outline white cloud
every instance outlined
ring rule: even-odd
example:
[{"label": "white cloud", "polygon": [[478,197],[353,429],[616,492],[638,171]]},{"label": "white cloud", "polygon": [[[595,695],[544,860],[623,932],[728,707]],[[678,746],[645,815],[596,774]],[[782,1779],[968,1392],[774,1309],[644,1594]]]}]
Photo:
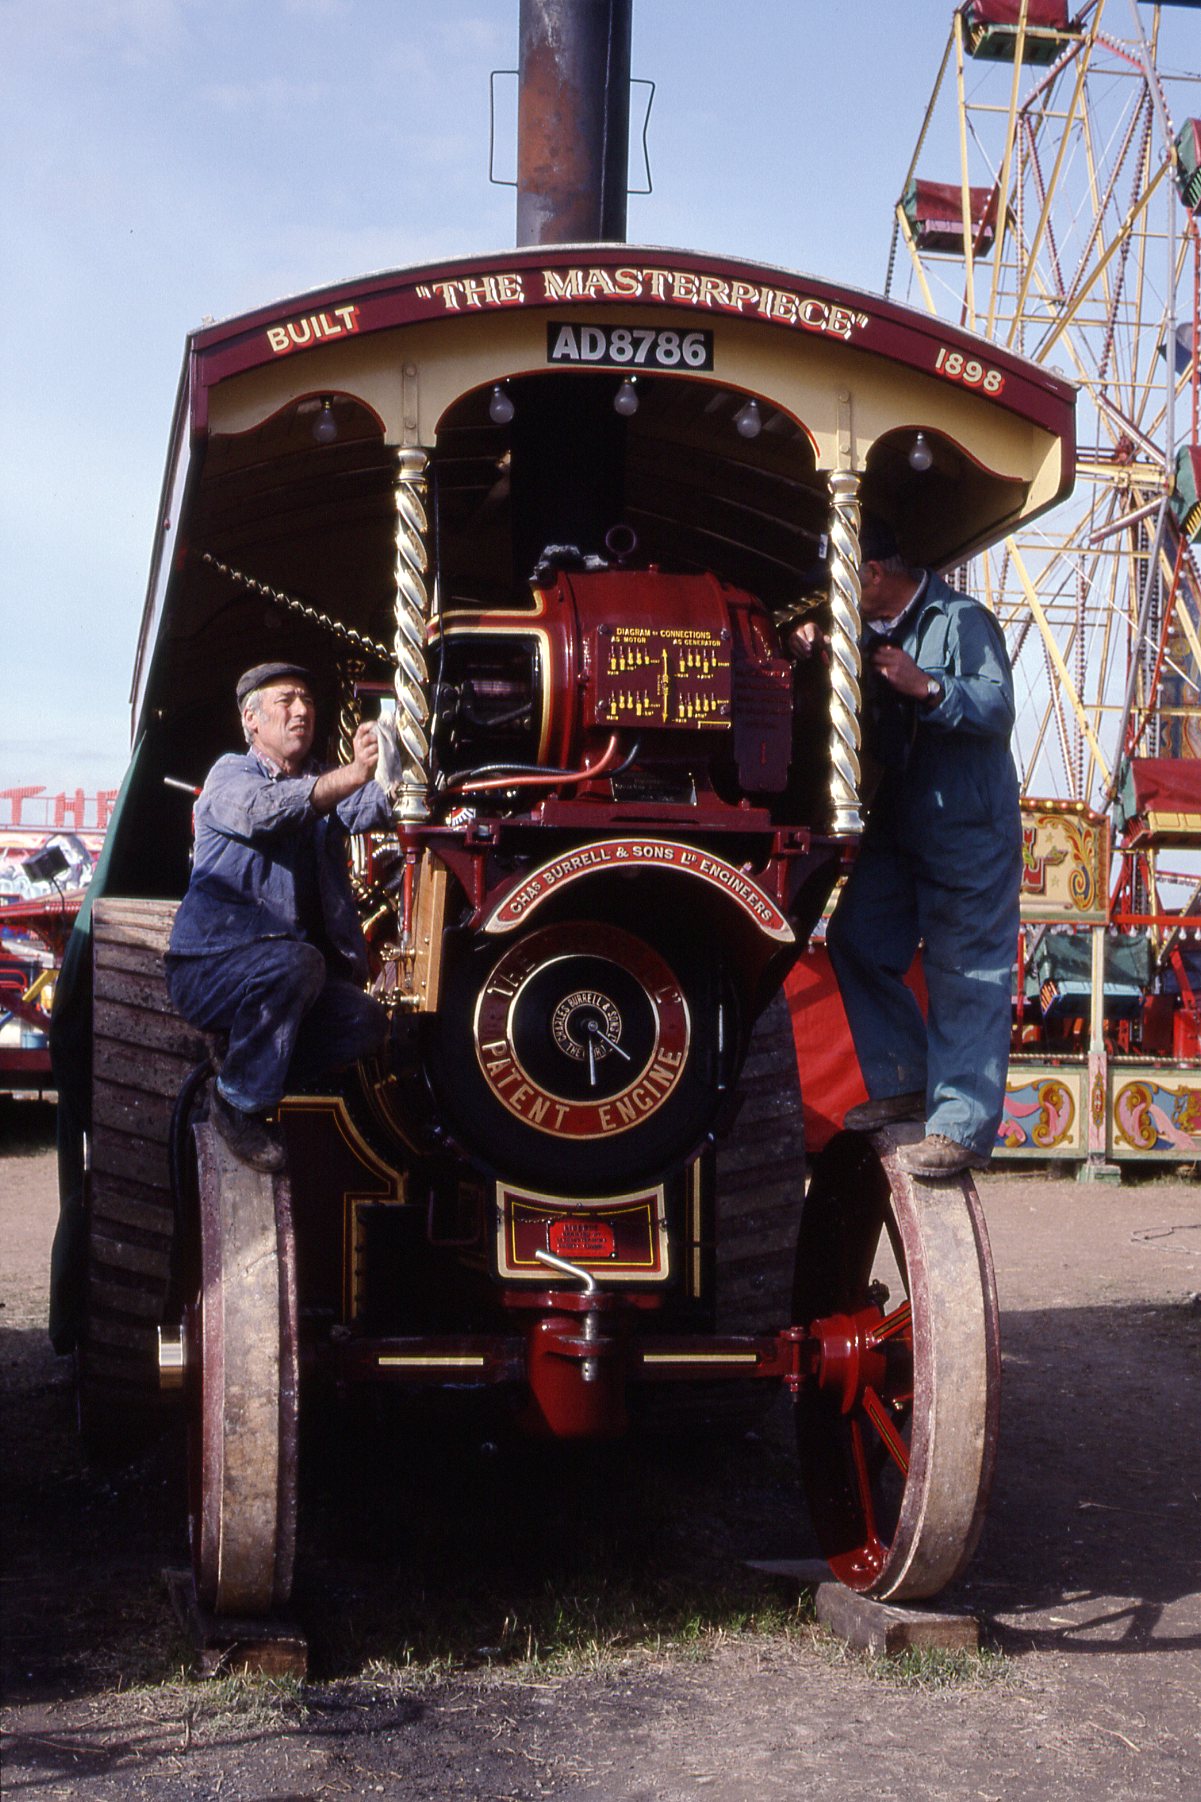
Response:
[{"label": "white cloud", "polygon": [[10,55],[30,48],[52,50],[56,58],[81,59],[100,54],[115,55],[124,63],[143,64],[177,52],[185,45],[188,37],[185,0],[40,0],[39,5],[6,8],[5,41]]},{"label": "white cloud", "polygon": [[329,99],[330,89],[325,81],[298,81],[276,76],[247,83],[210,84],[199,91],[202,104],[214,106],[229,114],[249,114],[257,118],[267,115],[282,117],[313,108]]},{"label": "white cloud", "polygon": [[510,56],[515,61],[517,38],[517,12],[514,6],[511,17],[502,24],[500,20],[481,16],[435,22],[431,35],[439,51],[454,56],[477,58],[481,56]]}]

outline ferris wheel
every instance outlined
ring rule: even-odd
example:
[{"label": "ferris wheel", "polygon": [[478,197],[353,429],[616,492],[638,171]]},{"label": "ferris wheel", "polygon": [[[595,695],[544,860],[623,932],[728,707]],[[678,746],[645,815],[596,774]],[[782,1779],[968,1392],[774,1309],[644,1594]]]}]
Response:
[{"label": "ferris wheel", "polygon": [[[964,325],[1078,383],[1078,479],[1072,498],[976,560],[962,580],[991,606],[1005,628],[1014,668],[1018,713],[1015,741],[1024,793],[1103,806],[1117,793],[1125,757],[1201,756],[1201,583],[1194,541],[1201,532],[1198,480],[1198,315],[1201,310],[1201,74],[1171,67],[1178,59],[1201,65],[1196,14],[1128,0],[968,0],[952,14],[950,33],[896,211],[886,293]],[[933,441],[910,453],[916,468],[951,451]]]}]

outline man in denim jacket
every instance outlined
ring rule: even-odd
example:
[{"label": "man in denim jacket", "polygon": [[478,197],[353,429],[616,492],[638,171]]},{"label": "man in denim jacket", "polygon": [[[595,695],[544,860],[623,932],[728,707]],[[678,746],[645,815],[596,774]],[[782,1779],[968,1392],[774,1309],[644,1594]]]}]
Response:
[{"label": "man in denim jacket", "polygon": [[317,717],[309,673],[292,662],[257,665],[240,678],[236,690],[248,750],[220,758],[210,772],[195,809],[195,847],[191,883],[176,918],[166,961],[168,988],[181,1014],[199,1029],[228,1033],[228,1046],[211,1096],[210,1120],[237,1155],[258,1170],[283,1169],[283,1144],[269,1118],[288,1087],[324,1076],[378,1049],[387,1031],[387,1013],[364,989],[368,961],[349,879],[346,834],[390,828],[392,820],[386,797],[374,780],[378,747],[375,727],[364,722],[355,733],[351,762],[324,772],[310,756]]},{"label": "man in denim jacket", "polygon": [[[929,1179],[949,1178],[988,1162],[1003,1107],[1011,1028],[1011,975],[1018,935],[1021,838],[1018,783],[1009,744],[1014,718],[1012,675],[1002,632],[992,615],[976,600],[953,590],[933,572],[911,568],[899,554],[890,530],[878,521],[864,521],[861,573],[864,671],[913,708],[909,732],[892,738],[858,855],[830,923],[827,941],[870,1100],[847,1113],[845,1126],[859,1131],[914,1117],[925,1121],[926,1137],[898,1154],[905,1169]],[[920,942],[928,997],[927,1021],[903,979]],[[812,649],[813,631],[802,626],[794,650]]]}]

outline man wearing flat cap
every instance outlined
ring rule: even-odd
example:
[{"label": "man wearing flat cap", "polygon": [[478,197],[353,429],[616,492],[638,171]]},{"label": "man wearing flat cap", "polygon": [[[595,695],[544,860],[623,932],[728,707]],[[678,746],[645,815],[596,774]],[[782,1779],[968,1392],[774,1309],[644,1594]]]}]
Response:
[{"label": "man wearing flat cap", "polygon": [[288,1088],[323,1077],[377,1050],[386,1035],[387,1012],[365,992],[366,952],[350,884],[346,835],[392,827],[387,798],[374,780],[378,749],[376,727],[365,722],[355,731],[351,762],[325,771],[311,757],[316,720],[311,677],[302,666],[288,661],[258,664],[240,677],[235,690],[248,750],[218,759],[196,804],[193,869],[189,888],[176,917],[166,961],[168,988],[182,1016],[199,1029],[228,1035],[228,1046],[210,1098],[210,1121],[238,1157],[258,1170],[282,1170],[284,1149],[271,1116]]},{"label": "man wearing flat cap", "polygon": [[[1011,669],[1001,628],[985,606],[904,559],[889,525],[867,514],[861,534],[861,598],[865,753],[881,770],[859,852],[829,925],[827,940],[869,1099],[846,1113],[845,1126],[866,1132],[905,1119],[925,1122],[925,1137],[897,1153],[904,1168],[929,1180],[949,1179],[989,1161],[1003,1107],[1011,1031],[1011,975],[1019,926],[1021,835],[1018,782],[1009,744],[1015,715]],[[926,1021],[904,979],[920,943],[928,998]],[[809,656],[822,634],[805,622],[792,633],[792,650]]]}]

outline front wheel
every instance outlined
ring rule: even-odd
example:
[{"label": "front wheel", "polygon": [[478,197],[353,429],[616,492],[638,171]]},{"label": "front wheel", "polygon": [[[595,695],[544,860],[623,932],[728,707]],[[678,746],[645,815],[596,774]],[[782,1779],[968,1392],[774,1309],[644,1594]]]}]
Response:
[{"label": "front wheel", "polygon": [[810,1329],[816,1369],[797,1401],[796,1426],[803,1479],[815,1532],[834,1573],[848,1587],[880,1599],[915,1599],[935,1595],[963,1571],[979,1538],[996,1456],[1000,1369],[998,1314],[990,1252],[980,1203],[970,1177],[936,1185],[911,1177],[897,1163],[898,1133],[888,1130],[871,1136],[843,1132],[816,1159],[798,1236],[793,1319]]},{"label": "front wheel", "polygon": [[289,1179],[256,1171],[237,1160],[207,1122],[196,1129],[199,1218],[199,1266],[195,1294],[185,1314],[189,1400],[190,1535],[197,1594],[203,1606],[220,1615],[262,1616],[286,1604],[291,1590],[295,1537],[298,1422],[298,1351],[295,1264]]}]

